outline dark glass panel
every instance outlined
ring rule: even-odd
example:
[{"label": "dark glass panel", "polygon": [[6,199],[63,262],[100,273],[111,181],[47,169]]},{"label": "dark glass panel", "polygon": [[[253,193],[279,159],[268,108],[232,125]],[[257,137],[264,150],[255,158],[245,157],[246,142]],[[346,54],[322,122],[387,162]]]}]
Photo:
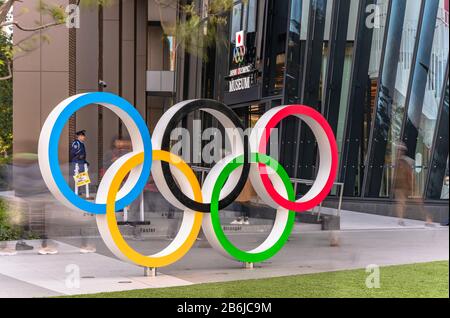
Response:
[{"label": "dark glass panel", "polygon": [[367,154],[369,135],[373,110],[375,103],[379,73],[379,69],[383,48],[384,36],[388,7],[388,0],[365,0],[360,2],[355,41],[354,57],[353,61],[345,130],[345,143],[342,153],[340,180],[345,182],[344,191],[345,196],[360,196],[364,177],[364,161]]},{"label": "dark glass panel", "polygon": [[399,142],[409,81],[412,65],[417,32],[421,9],[421,1],[414,1],[400,0],[392,2],[391,14],[392,18],[389,24],[382,71],[378,93],[377,105],[372,132],[369,162],[366,168],[367,174],[365,195],[371,197],[387,197],[391,196],[394,167],[397,153],[395,145]]},{"label": "dark glass panel", "polygon": [[264,69],[264,75],[263,96],[269,96],[278,95],[283,93],[286,56],[286,48],[287,28],[289,0],[270,0],[268,4],[266,34],[266,47]]},{"label": "dark glass panel", "polygon": [[430,163],[431,152],[443,86],[445,82],[445,72],[448,58],[449,38],[448,20],[442,19],[441,16],[445,16],[444,0],[438,1],[425,1],[423,20],[417,53],[417,57],[412,76],[411,94],[407,109],[407,117],[402,137],[407,149],[407,156],[414,161],[415,167],[409,197],[414,198],[422,198]]}]

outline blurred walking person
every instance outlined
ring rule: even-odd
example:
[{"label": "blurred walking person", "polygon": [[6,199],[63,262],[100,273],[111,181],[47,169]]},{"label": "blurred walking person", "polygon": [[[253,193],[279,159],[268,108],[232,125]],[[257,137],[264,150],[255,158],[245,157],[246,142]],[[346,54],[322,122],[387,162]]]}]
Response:
[{"label": "blurred walking person", "polygon": [[[78,173],[86,172],[89,165],[87,158],[87,152],[85,143],[86,139],[86,130],[83,130],[76,132],[76,139],[72,142],[70,150],[70,168],[72,176],[71,180],[74,184],[74,190],[77,186],[74,178]],[[84,232],[82,227],[80,230],[81,244],[80,253],[84,254],[95,253],[97,248],[88,242],[87,236]],[[78,188],[78,189],[78,195],[83,195],[81,194],[83,187]],[[84,193],[87,199],[89,199],[87,191],[85,189]]]},{"label": "blurred walking person", "polygon": [[[396,202],[396,212],[397,216],[400,220],[398,222],[400,226],[406,226],[404,219],[405,216],[406,204],[409,199],[413,189],[413,181],[415,165],[415,160],[406,155],[407,151],[407,146],[403,143],[399,143],[397,146],[397,154],[395,167],[396,171],[396,178],[394,181],[394,189],[393,189]],[[414,198],[418,205],[416,205],[425,218],[425,226],[433,226],[432,218],[430,214],[425,211],[423,201],[421,198]]]},{"label": "blurred walking person", "polygon": [[252,186],[250,181],[248,180],[245,185],[244,188],[239,196],[235,201],[239,203],[240,215],[235,220],[231,222],[231,225],[250,225],[250,205],[251,201],[255,196],[256,198],[256,193]]},{"label": "blurred walking person", "polygon": [[23,240],[26,238],[27,233],[38,236],[42,239],[41,246],[38,253],[42,255],[53,255],[58,253],[57,246],[54,242],[48,240],[46,224],[46,206],[51,202],[51,196],[42,178],[39,166],[37,153],[20,153],[14,156],[14,165],[13,170],[14,177],[13,181],[15,196],[21,198],[25,201],[26,205],[22,218],[24,219],[22,239],[16,245],[16,251],[23,251],[34,249]]}]

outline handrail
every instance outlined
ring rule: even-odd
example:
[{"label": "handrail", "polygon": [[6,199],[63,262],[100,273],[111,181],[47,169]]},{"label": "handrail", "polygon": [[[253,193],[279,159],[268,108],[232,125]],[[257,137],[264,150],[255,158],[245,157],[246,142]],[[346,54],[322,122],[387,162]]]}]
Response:
[{"label": "handrail", "polygon": [[[339,197],[337,213],[336,215],[339,217],[341,216],[341,212],[343,197],[344,183],[340,182],[333,182],[334,186],[338,186],[339,188]],[[301,184],[310,185],[314,184],[315,180],[300,179],[296,178],[292,178],[290,179],[294,186],[294,192],[297,193],[298,185]],[[205,174],[206,174],[212,169],[210,168],[195,166],[191,166],[192,170],[195,172],[200,172],[201,174],[201,179],[200,181],[202,185],[205,179]],[[322,203],[318,206],[319,208],[318,212],[318,217],[319,219],[321,215]]]},{"label": "handrail", "polygon": [[[333,185],[339,187],[339,197],[337,213],[336,215],[339,217],[341,216],[341,212],[343,197],[344,183],[340,182],[334,182]],[[298,184],[312,185],[315,181],[313,180],[291,178],[291,182],[294,183],[294,190],[296,194],[297,192],[297,188]],[[322,203],[320,203],[318,213],[318,217],[319,219],[321,215]]]}]

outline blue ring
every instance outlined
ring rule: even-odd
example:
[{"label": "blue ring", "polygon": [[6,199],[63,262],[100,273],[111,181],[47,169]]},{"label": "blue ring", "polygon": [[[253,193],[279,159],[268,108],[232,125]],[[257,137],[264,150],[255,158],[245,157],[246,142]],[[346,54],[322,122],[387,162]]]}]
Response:
[{"label": "blue ring", "polygon": [[144,189],[150,174],[152,163],[152,147],[151,138],[146,123],[135,108],[126,100],[116,95],[109,93],[96,92],[92,93],[88,93],[77,98],[68,104],[57,119],[50,135],[49,143],[49,158],[50,170],[54,180],[60,191],[71,204],[84,211],[94,214],[106,214],[106,204],[93,203],[82,199],[74,193],[67,183],[61,171],[58,156],[58,146],[60,137],[65,124],[76,111],[91,104],[107,103],[116,106],[124,111],[133,119],[139,130],[143,142],[144,150],[144,159],[142,173],[133,189],[124,197],[116,203],[116,211],[122,210],[136,199]]}]

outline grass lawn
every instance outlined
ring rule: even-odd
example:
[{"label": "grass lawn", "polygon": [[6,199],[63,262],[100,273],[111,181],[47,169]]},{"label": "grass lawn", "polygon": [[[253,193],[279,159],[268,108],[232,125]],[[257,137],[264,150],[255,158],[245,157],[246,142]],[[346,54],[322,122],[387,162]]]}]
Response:
[{"label": "grass lawn", "polygon": [[358,297],[371,298],[375,297],[390,298],[420,297],[445,298],[449,297],[449,261],[385,267],[380,268],[380,289],[368,289],[365,283],[368,276],[364,269],[294,276],[266,279],[239,281],[220,283],[201,284],[184,287],[138,290],[77,296],[81,297],[155,298],[274,298],[278,297],[295,298],[323,298]]}]

